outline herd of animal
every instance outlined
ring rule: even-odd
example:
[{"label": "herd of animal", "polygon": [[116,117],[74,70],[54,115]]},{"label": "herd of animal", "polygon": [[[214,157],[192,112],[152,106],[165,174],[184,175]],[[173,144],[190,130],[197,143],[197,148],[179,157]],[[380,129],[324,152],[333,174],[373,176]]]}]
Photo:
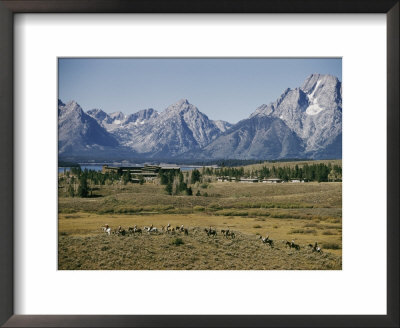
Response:
[{"label": "herd of animal", "polygon": [[[284,241],[286,247],[292,248],[298,251],[300,250],[300,245],[296,244],[293,239],[291,242],[287,241]],[[322,253],[322,249],[321,248],[318,244],[316,241],[314,245],[310,244],[308,244],[308,248],[310,248],[313,252]],[[272,247],[274,246],[274,244],[273,240],[270,239],[268,235],[265,238],[261,236],[260,237],[263,243],[268,244]]]},{"label": "herd of animal", "polygon": [[[236,238],[236,234],[228,229],[221,229],[221,235],[226,236],[224,237],[234,239]],[[206,232],[207,236],[217,236],[217,230],[212,228],[211,225],[209,229],[205,228],[204,231]]]},{"label": "herd of animal", "polygon": [[[163,233],[184,233],[184,235],[189,235],[189,229],[184,227],[184,225],[173,227],[168,222],[167,226],[163,226],[159,229],[153,225],[149,226],[144,226],[143,229],[136,226],[138,225],[134,225],[134,227],[130,227],[126,230],[120,226],[114,230],[107,224],[101,227],[103,232],[109,235],[113,234],[122,236],[129,235],[142,234],[142,232],[146,232],[149,234],[156,233],[154,234]],[[236,239],[236,233],[227,229],[221,229],[220,234],[226,238]],[[217,229],[210,226],[209,228],[205,228],[204,230],[207,236],[217,237]],[[269,245],[272,249],[274,246],[274,241],[267,236],[265,237],[260,236],[259,239],[261,239],[262,243]],[[312,252],[323,253],[321,248],[316,241],[314,245],[308,243],[308,248],[312,250]],[[300,245],[296,244],[293,239],[291,242],[287,241],[283,241],[287,247],[292,248],[298,251],[300,250]]]},{"label": "herd of animal", "polygon": [[113,234],[125,236],[125,235],[142,234],[142,232],[153,233],[157,233],[161,232],[170,233],[178,232],[183,233],[187,236],[189,234],[189,230],[182,225],[181,226],[171,227],[170,223],[169,222],[167,226],[161,226],[161,229],[157,229],[159,228],[152,226],[154,225],[148,226],[144,226],[142,230],[142,228],[138,228],[136,224],[134,227],[130,227],[129,226],[127,230],[120,226],[116,229],[114,230],[107,224],[101,227],[103,232],[109,235]]}]

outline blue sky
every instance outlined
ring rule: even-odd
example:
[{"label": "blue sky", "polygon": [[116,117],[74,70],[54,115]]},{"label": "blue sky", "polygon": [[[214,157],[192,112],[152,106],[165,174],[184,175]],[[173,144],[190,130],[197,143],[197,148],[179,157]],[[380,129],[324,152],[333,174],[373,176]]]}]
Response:
[{"label": "blue sky", "polygon": [[286,88],[295,88],[301,86],[306,77],[313,73],[332,74],[342,80],[342,62],[340,58],[284,59],[135,59],[129,58],[123,59],[59,58],[59,98],[64,102],[76,100],[85,111],[98,107],[108,113],[119,111],[129,114],[147,108],[153,108],[160,111],[182,98],[186,98],[211,119],[221,119],[233,123],[248,117],[258,106],[275,101]]}]

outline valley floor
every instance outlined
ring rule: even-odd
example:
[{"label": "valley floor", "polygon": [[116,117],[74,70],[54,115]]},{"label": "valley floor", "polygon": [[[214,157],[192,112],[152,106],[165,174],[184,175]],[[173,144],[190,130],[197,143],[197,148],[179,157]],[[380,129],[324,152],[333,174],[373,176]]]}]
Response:
[{"label": "valley floor", "polygon": [[[202,196],[173,196],[165,194],[164,187],[155,183],[102,186],[96,189],[92,198],[70,198],[60,189],[59,198],[59,245],[58,262],[60,270],[145,270],[150,269],[183,270],[265,270],[340,270],[342,266],[342,236],[341,183],[267,184],[247,184],[223,182],[214,182],[206,184],[193,186],[194,195],[199,189]],[[126,229],[135,225],[139,227],[153,225],[159,229],[169,223],[173,227],[183,225],[190,231],[187,236],[182,233],[166,233],[119,236],[102,232],[101,227],[108,223],[114,231],[119,225]],[[226,238],[220,234],[220,229],[229,229],[237,234],[235,239]],[[211,226],[217,229],[217,237],[207,236],[203,229]],[[317,242],[322,248],[323,254],[312,252],[308,245]],[[287,247],[284,242],[293,240],[300,245],[300,251]],[[260,236],[267,236],[274,241],[274,248],[262,243]]]}]

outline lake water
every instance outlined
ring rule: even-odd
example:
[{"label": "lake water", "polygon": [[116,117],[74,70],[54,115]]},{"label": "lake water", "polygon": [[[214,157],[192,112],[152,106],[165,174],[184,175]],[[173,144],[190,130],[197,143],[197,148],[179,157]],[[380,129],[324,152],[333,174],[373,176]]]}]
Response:
[{"label": "lake water", "polygon": [[[88,170],[101,171],[102,169],[102,165],[81,165],[81,169],[83,170],[88,169]],[[192,167],[186,166],[180,166],[181,171],[186,171],[191,170],[195,168],[202,168],[199,166],[190,166]],[[71,169],[68,167],[59,167],[58,169],[58,173],[63,173],[65,168],[66,172],[67,171]]]},{"label": "lake water", "polygon": [[[88,170],[101,171],[102,169],[102,165],[81,165],[81,169],[83,170],[88,169]],[[64,168],[67,171],[71,169],[68,167],[58,167],[58,173],[60,173],[64,172]]]}]

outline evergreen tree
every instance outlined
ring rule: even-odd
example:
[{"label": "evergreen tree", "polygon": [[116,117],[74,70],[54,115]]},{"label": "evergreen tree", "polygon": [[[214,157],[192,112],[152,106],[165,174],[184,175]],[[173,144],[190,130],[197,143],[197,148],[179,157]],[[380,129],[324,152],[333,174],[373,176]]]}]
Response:
[{"label": "evergreen tree", "polygon": [[74,197],[75,196],[74,189],[72,185],[73,184],[69,184],[68,190],[68,194],[70,197]]},{"label": "evergreen tree", "polygon": [[171,195],[172,195],[172,189],[173,191],[172,183],[168,182],[166,185],[165,189],[168,194]]},{"label": "evergreen tree", "polygon": [[88,186],[86,177],[83,174],[80,179],[80,183],[78,189],[78,196],[81,197],[88,197],[89,193],[89,188]]},{"label": "evergreen tree", "polygon": [[199,170],[195,169],[192,171],[191,178],[191,183],[193,184],[197,182],[200,182],[201,175]]},{"label": "evergreen tree", "polygon": [[130,174],[129,170],[123,174],[122,179],[122,180],[125,186],[130,180]]}]

